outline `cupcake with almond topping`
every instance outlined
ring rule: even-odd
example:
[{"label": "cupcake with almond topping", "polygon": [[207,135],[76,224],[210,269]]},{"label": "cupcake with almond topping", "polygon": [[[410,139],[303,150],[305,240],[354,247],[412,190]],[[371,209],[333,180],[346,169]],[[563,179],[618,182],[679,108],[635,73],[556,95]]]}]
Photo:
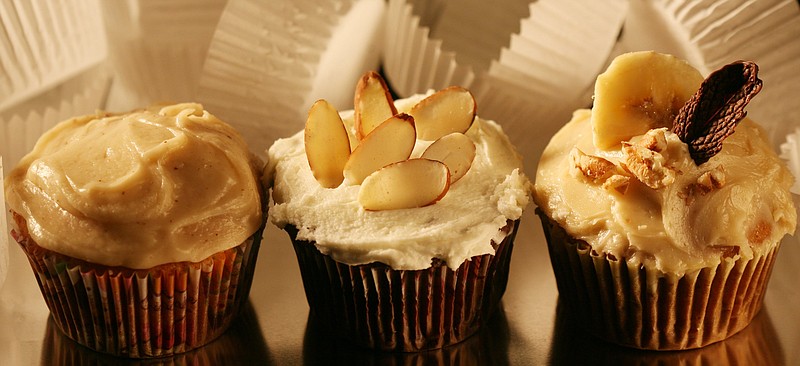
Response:
[{"label": "cupcake with almond topping", "polygon": [[12,234],[28,257],[56,325],[68,336],[84,346],[104,353],[135,358],[167,356],[200,347],[222,334],[247,301],[265,218],[262,184],[256,175],[263,166],[248,150],[242,138],[233,128],[215,117],[198,104],[186,103],[136,111],[118,115],[102,113],[69,119],[58,124],[40,138],[33,151],[24,157],[5,182],[5,193],[14,224]]},{"label": "cupcake with almond topping", "polygon": [[618,344],[644,349],[669,350],[697,348],[728,338],[748,325],[761,307],[770,272],[782,238],[794,232],[797,219],[789,189],[794,179],[770,146],[761,127],[746,117],[745,106],[761,89],[757,66],[751,62],[733,62],[705,78],[686,62],[672,56],[650,52],[636,52],[618,56],[596,81],[593,110],[580,110],[551,140],[540,159],[533,196],[545,231],[559,293],[568,310],[596,336]]},{"label": "cupcake with almond topping", "polygon": [[272,184],[271,221],[289,233],[296,251],[311,314],[357,345],[383,350],[414,351],[439,348],[462,341],[477,331],[495,310],[506,287],[511,252],[518,222],[529,200],[531,184],[522,171],[522,161],[498,124],[476,117],[476,105],[469,91],[454,86],[431,94],[393,101],[379,75],[367,72],[357,85],[353,111],[339,113],[323,100],[312,105],[304,131],[275,142],[270,149],[265,179]]}]

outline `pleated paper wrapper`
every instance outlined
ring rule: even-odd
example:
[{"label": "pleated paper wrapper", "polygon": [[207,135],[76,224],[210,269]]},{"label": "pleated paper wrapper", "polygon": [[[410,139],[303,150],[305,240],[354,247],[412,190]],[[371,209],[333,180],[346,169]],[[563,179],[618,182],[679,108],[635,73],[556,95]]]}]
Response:
[{"label": "pleated paper wrapper", "polygon": [[231,0],[223,13],[210,45],[208,55],[203,68],[197,98],[210,111],[242,132],[253,152],[262,153],[278,138],[290,136],[304,127],[308,109],[315,100],[324,98],[341,111],[351,109],[355,82],[362,73],[378,67],[378,35],[382,31],[381,27],[385,5],[382,0],[350,0],[323,2],[312,0],[258,2]]},{"label": "pleated paper wrapper", "polygon": [[604,340],[629,347],[653,350],[679,350],[699,348],[729,338],[749,325],[761,308],[779,243],[767,253],[758,255],[751,259],[721,260],[719,264],[678,276],[628,262],[626,258],[610,258],[602,253],[596,253],[586,242],[572,238],[556,223],[537,210],[541,218],[560,297],[568,311],[592,334]]},{"label": "pleated paper wrapper", "polygon": [[198,348],[212,341],[224,332],[247,301],[261,239],[261,229],[244,242],[230,249],[219,252],[198,263],[185,262],[169,263],[142,270],[106,266],[90,263],[45,249],[36,244],[28,235],[24,218],[14,214],[15,228],[12,233],[28,258],[56,326],[67,336],[82,345],[102,353],[133,358],[148,358],[174,355]]},{"label": "pleated paper wrapper", "polygon": [[192,102],[196,100],[201,71],[208,52],[208,48],[220,17],[226,4],[226,0],[177,0],[171,1],[149,0],[134,0],[130,1],[101,1],[109,42],[109,61],[115,73],[115,80],[118,84],[109,100],[109,109],[114,110],[128,110],[158,103]]},{"label": "pleated paper wrapper", "polygon": [[79,0],[66,2],[45,0],[13,1],[0,1],[0,68],[3,72],[0,76],[0,112],[50,89],[70,78],[102,63],[107,57],[106,40],[98,0]]},{"label": "pleated paper wrapper", "polygon": [[800,118],[796,87],[800,81],[800,43],[795,40],[800,32],[800,7],[796,1],[784,0],[689,1],[685,0],[576,2],[557,0],[491,2],[476,0],[460,2],[409,0],[389,0],[381,64],[391,88],[401,97],[458,84],[471,89],[478,103],[478,115],[499,122],[524,157],[526,170],[533,172],[542,151],[553,134],[569,120],[573,109],[590,107],[595,77],[620,53],[652,49],[687,59],[705,75],[728,63],[742,59],[752,60],[759,64],[765,88],[749,107],[751,117],[766,127],[776,149]]},{"label": "pleated paper wrapper", "polygon": [[478,116],[499,122],[524,157],[527,171],[534,171],[536,159],[550,138],[569,118],[573,109],[591,106],[591,91],[596,75],[602,71],[619,34],[628,6],[626,1],[604,1],[566,2],[557,0],[490,2],[475,0],[461,2],[398,0],[389,0],[382,63],[390,87],[401,97],[458,84],[471,90],[478,104]]},{"label": "pleated paper wrapper", "polygon": [[477,332],[489,319],[498,306],[506,287],[513,243],[519,221],[510,221],[505,228],[507,234],[501,243],[492,243],[497,252],[471,258],[454,271],[440,261],[435,261],[430,268],[421,270],[396,270],[384,264],[347,265],[320,253],[313,243],[296,239],[297,229],[290,226],[286,227],[295,248],[311,315],[331,332],[348,340],[351,344],[372,349],[408,352],[437,349],[463,341]]}]

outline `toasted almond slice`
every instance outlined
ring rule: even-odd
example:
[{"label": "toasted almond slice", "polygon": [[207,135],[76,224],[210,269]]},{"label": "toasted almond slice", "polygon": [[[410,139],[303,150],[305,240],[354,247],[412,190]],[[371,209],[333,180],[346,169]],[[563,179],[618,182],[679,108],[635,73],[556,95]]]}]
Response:
[{"label": "toasted almond slice", "polygon": [[420,157],[442,162],[449,168],[451,175],[451,185],[459,180],[470,168],[476,154],[476,149],[475,145],[470,138],[461,133],[451,133],[438,139],[427,148]]},{"label": "toasted almond slice", "polygon": [[328,188],[338,187],[344,180],[343,169],[350,156],[350,140],[343,123],[336,109],[325,100],[317,100],[309,110],[304,132],[306,156],[312,173],[321,186]]},{"label": "toasted almond slice", "polygon": [[369,175],[375,171],[387,165],[408,159],[416,142],[416,132],[414,126],[414,119],[407,114],[401,113],[386,120],[365,137],[353,151],[344,167],[344,175],[350,185],[359,185]]},{"label": "toasted almond slice", "polygon": [[354,125],[358,139],[361,140],[380,124],[397,113],[392,97],[384,80],[380,75],[373,71],[369,71],[360,78],[356,88],[354,99]]},{"label": "toasted almond slice", "polygon": [[477,112],[477,105],[472,95],[468,90],[461,87],[452,86],[441,90],[427,97],[412,107],[409,113],[414,117],[417,129],[418,138],[427,141],[432,141],[453,132],[465,133],[472,124]]},{"label": "toasted almond slice", "polygon": [[433,204],[441,199],[448,191],[450,184],[450,174],[447,166],[437,160],[421,159],[412,159],[388,165],[368,176],[361,185],[358,197],[358,201],[364,209],[374,211],[421,207]]}]

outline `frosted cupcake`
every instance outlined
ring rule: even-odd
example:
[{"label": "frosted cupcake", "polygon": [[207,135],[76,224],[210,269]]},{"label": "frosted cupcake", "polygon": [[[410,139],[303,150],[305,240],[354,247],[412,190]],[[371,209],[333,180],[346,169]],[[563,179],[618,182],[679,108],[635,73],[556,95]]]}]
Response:
[{"label": "frosted cupcake", "polygon": [[101,352],[130,357],[156,357],[188,351],[206,344],[222,333],[247,300],[265,216],[262,204],[262,189],[256,174],[261,167],[235,130],[196,104],[187,103],[142,110],[120,115],[101,114],[78,117],[60,123],[41,137],[32,152],[24,157],[5,182],[5,193],[15,226],[11,232],[28,257],[47,304],[59,329],[79,343]]},{"label": "frosted cupcake", "polygon": [[312,314],[358,345],[385,350],[410,351],[438,348],[458,342],[473,334],[496,308],[505,289],[511,252],[518,222],[529,199],[530,182],[522,172],[522,162],[498,124],[476,117],[476,106],[470,92],[454,86],[429,95],[393,101],[381,77],[369,72],[358,83],[353,111],[339,113],[323,100],[313,104],[304,130],[271,146],[265,179],[273,183],[271,215],[273,223],[287,231],[293,242]]},{"label": "frosted cupcake", "polygon": [[596,336],[630,347],[661,350],[697,348],[729,337],[747,326],[760,309],[770,273],[782,237],[794,232],[797,218],[789,190],[794,179],[770,147],[761,128],[745,116],[744,107],[761,88],[755,63],[736,61],[705,78],[683,60],[652,52],[637,52],[616,57],[606,72],[597,78],[593,110],[577,110],[572,119],[551,140],[539,161],[534,196],[546,235],[559,292],[566,305]]}]

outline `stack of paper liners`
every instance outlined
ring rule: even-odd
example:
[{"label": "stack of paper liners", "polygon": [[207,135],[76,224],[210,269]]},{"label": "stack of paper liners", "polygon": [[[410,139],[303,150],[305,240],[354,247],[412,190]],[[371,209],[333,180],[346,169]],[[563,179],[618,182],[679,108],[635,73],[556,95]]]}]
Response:
[{"label": "stack of paper liners", "polygon": [[0,2],[0,66],[3,73],[0,77],[0,111],[32,97],[104,61],[107,55],[105,35],[98,2],[94,0],[83,0],[67,2],[55,2],[43,0],[5,2]]},{"label": "stack of paper liners", "polygon": [[379,45],[374,44],[379,33],[385,7],[384,0],[321,2],[314,0],[292,1],[231,1],[223,13],[211,43],[200,81],[198,100],[219,117],[235,126],[243,135],[253,151],[264,152],[276,138],[290,136],[303,127],[309,106],[317,99],[326,99],[340,110],[351,109],[356,79],[365,71],[377,67]]},{"label": "stack of paper liners", "polygon": [[734,261],[723,260],[718,265],[682,275],[671,274],[634,264],[624,259],[596,252],[587,242],[570,237],[563,228],[537,209],[537,213],[541,217],[560,296],[564,299],[570,313],[575,315],[587,330],[599,337],[621,345],[643,349],[664,350],[677,350],[699,348],[727,338],[745,328],[761,308],[768,281],[780,243],[768,252],[750,259],[741,258]]},{"label": "stack of paper liners", "polygon": [[800,43],[796,37],[800,32],[800,5],[795,1],[776,0],[748,1],[744,0],[700,2],[681,0],[665,0],[656,2],[642,1],[632,1],[618,48],[619,53],[649,49],[672,54],[686,59],[705,75],[735,60],[749,60],[759,64],[759,77],[763,80],[764,88],[748,107],[748,116],[764,127],[775,150],[795,128],[800,117],[797,101],[800,82]]},{"label": "stack of paper liners", "polygon": [[171,1],[148,0],[102,1],[102,5],[109,41],[109,59],[114,69],[121,96],[112,95],[111,109],[126,110],[156,103],[171,102],[186,102],[195,100],[200,75],[210,42],[225,4],[226,0],[177,0]]},{"label": "stack of paper liners", "polygon": [[482,116],[503,122],[504,129],[526,159],[527,164],[534,164],[537,156],[563,121],[568,120],[573,110],[591,104],[590,92],[595,78],[605,65],[620,31],[628,3],[624,1],[596,2],[566,2],[554,0],[507,2],[502,5],[478,0],[454,3],[390,0],[388,9],[382,64],[388,83],[401,97],[454,85],[468,87],[475,96]]},{"label": "stack of paper liners", "polygon": [[105,65],[101,64],[75,76],[47,91],[41,93],[31,100],[25,101],[13,106],[0,114],[0,154],[7,166],[14,167],[24,155],[31,151],[41,135],[59,122],[77,116],[93,113],[102,106],[108,93],[111,77],[108,69]]},{"label": "stack of paper liners", "polygon": [[461,264],[458,269],[452,270],[441,261],[434,261],[430,268],[419,270],[396,270],[382,263],[355,265],[342,264],[319,252],[312,243],[296,239],[297,229],[291,226],[286,227],[296,251],[306,294],[313,316],[332,321],[332,330],[356,345],[379,350],[409,352],[442,348],[462,341],[476,333],[498,307],[507,284],[510,259],[519,221],[510,221],[502,230],[507,234],[500,243],[491,242],[496,253],[473,257]]},{"label": "stack of paper liners", "polygon": [[57,326],[69,337],[81,344],[103,353],[134,358],[160,357],[186,352],[209,343],[224,332],[246,303],[251,285],[263,227],[240,245],[212,255],[201,262],[187,262],[169,263],[146,269],[139,270],[94,264],[39,247],[29,235],[24,218],[12,212],[14,229],[11,233],[27,255],[46,303]]},{"label": "stack of paper liners", "polygon": [[786,136],[785,142],[781,146],[781,158],[785,160],[790,170],[796,179],[791,190],[795,194],[800,195],[800,127],[796,127],[794,131]]}]

